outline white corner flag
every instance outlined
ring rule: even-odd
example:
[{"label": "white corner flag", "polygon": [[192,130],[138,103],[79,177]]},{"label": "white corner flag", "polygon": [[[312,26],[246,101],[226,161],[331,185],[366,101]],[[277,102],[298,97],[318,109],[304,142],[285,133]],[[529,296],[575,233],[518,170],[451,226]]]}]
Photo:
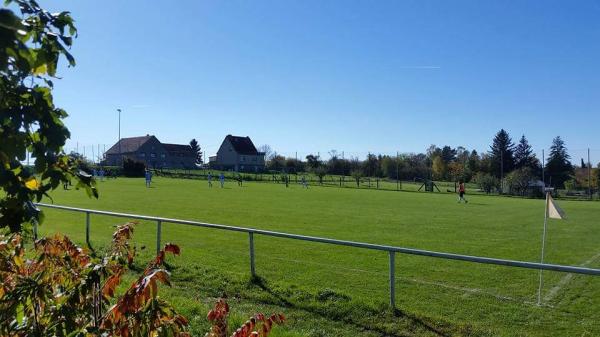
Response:
[{"label": "white corner flag", "polygon": [[[542,239],[541,256],[540,263],[543,264],[544,262],[544,256],[545,244],[547,221],[548,218],[555,219],[565,219],[565,214],[563,210],[559,207],[553,199],[551,195],[552,190],[554,189],[548,188],[546,190],[546,207],[545,212],[543,232]],[[539,272],[538,301],[537,302],[538,306],[541,305],[542,299],[542,295],[541,295],[543,284],[543,271],[541,268]]]},{"label": "white corner flag", "polygon": [[548,195],[549,199],[548,206],[548,214],[549,218],[554,219],[565,219],[566,217],[564,211],[559,207],[551,196],[552,195]]}]

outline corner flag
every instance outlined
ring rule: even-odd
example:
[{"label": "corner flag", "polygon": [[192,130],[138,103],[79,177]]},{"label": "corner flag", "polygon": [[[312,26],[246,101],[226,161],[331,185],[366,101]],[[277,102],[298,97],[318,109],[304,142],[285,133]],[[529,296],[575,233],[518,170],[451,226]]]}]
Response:
[{"label": "corner flag", "polygon": [[[558,206],[551,196],[552,188],[546,188],[546,207],[545,212],[543,232],[542,239],[541,256],[540,263],[543,264],[544,262],[544,256],[545,244],[547,221],[548,218],[557,219],[565,219],[565,214],[563,210]],[[541,268],[539,272],[538,301],[537,302],[538,306],[541,305],[542,298],[541,293],[543,285],[543,271]]]},{"label": "corner flag", "polygon": [[549,218],[556,219],[565,219],[565,214],[563,210],[558,206],[551,196],[552,195],[548,195],[549,198],[548,203],[548,214]]}]

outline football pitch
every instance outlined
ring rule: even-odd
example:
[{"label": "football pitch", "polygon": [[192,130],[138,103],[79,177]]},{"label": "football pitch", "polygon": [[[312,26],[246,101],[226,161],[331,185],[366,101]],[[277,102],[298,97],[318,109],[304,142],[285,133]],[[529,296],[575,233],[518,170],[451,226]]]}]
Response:
[{"label": "football pitch", "polygon": [[[227,291],[240,322],[256,308],[287,313],[290,322],[272,336],[438,336],[453,335],[488,336],[600,336],[600,277],[544,272],[543,306],[537,306],[538,271],[396,254],[396,314],[385,310],[388,299],[388,254],[383,252],[255,235],[256,270],[261,280],[250,283],[248,234],[166,223],[162,225],[162,243],[173,242],[181,247],[182,255],[169,260],[173,274],[173,288],[165,290],[164,295],[182,308],[198,335],[206,325],[204,315],[212,297]],[[222,190],[216,180],[210,189],[205,181],[163,178],[155,178],[151,188],[145,188],[143,179],[120,178],[99,183],[99,200],[86,198],[84,191],[57,190],[51,195],[55,204],[110,211],[192,220],[305,235],[446,252],[535,262],[539,262],[544,211],[544,200],[477,195],[467,196],[469,204],[458,204],[456,196],[451,194],[389,191],[311,186],[307,189],[295,184],[246,183],[241,187],[229,180]],[[549,221],[545,262],[600,268],[600,202],[558,201],[569,218]],[[85,241],[85,216],[81,213],[45,209],[46,219],[39,231],[43,234],[62,232],[83,245]],[[109,243],[115,226],[127,219],[91,215],[91,243],[97,250]],[[155,252],[156,223],[141,221],[136,228],[135,241],[143,262]]]}]

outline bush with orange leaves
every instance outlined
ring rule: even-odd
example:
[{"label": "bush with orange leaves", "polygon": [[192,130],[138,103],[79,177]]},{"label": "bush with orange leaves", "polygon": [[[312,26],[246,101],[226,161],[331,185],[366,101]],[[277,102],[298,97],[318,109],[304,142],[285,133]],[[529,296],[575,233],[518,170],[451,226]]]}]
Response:
[{"label": "bush with orange leaves", "polygon": [[[267,337],[275,324],[281,324],[285,321],[285,317],[281,314],[274,314],[268,317],[261,313],[257,313],[248,320],[239,328],[232,333],[230,337]],[[215,304],[213,309],[208,312],[207,319],[211,322],[212,326],[210,332],[205,335],[205,337],[227,337],[228,332],[227,319],[229,312],[229,306],[224,298],[219,298]]]},{"label": "bush with orange leaves", "polygon": [[34,243],[32,252],[27,252],[22,237],[18,234],[0,237],[0,335],[13,337],[32,336],[152,336],[160,334],[166,336],[188,336],[188,322],[170,304],[158,297],[158,283],[169,284],[169,272],[163,268],[165,253],[179,254],[179,247],[168,243],[122,296],[115,297],[116,290],[128,266],[132,264],[135,252],[129,243],[133,232],[134,223],[128,223],[118,227],[113,237],[111,248],[107,254],[101,258],[94,257],[64,236],[58,235],[38,240]]},{"label": "bush with orange leaves", "polygon": [[[113,236],[112,245],[104,257],[95,257],[72,242],[68,237],[60,235],[39,239],[34,243],[32,251],[27,252],[22,237],[18,234],[0,235],[0,336],[13,337],[44,336],[117,336],[122,337],[155,336],[189,337],[188,321],[169,303],[158,296],[158,284],[170,285],[170,274],[164,267],[166,254],[180,255],[180,247],[168,243],[147,266],[141,274],[121,296],[117,295],[117,289],[135,256],[135,249],[129,242],[133,234],[134,222],[118,226]],[[256,315],[232,335],[236,337],[249,336],[267,336],[273,324],[283,322],[283,316],[275,315],[265,319],[264,315]],[[229,307],[224,300],[220,300],[208,314],[213,326],[208,336],[226,336]],[[262,322],[262,328],[257,333],[257,322]]]}]

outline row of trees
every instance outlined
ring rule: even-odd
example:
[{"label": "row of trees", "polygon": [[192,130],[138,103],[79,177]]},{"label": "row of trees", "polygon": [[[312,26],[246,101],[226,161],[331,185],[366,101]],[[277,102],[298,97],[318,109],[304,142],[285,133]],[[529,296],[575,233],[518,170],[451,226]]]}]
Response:
[{"label": "row of trees", "polygon": [[304,160],[283,156],[275,152],[267,145],[260,146],[267,156],[267,170],[292,173],[312,172],[320,176],[324,174],[375,177],[406,180],[427,179],[451,181],[479,182],[484,189],[492,190],[500,187],[502,180],[506,189],[524,191],[531,182],[537,180],[544,180],[546,184],[563,188],[566,182],[574,178],[574,169],[564,141],[559,137],[554,138],[545,165],[536,156],[525,135],[521,136],[516,145],[507,131],[502,129],[494,136],[489,152],[481,153],[461,146],[454,148],[447,145],[440,147],[432,144],[425,153],[406,153],[395,156],[368,154],[364,161],[357,158],[343,158],[337,150],[330,151],[328,160],[314,154],[307,155]]}]

